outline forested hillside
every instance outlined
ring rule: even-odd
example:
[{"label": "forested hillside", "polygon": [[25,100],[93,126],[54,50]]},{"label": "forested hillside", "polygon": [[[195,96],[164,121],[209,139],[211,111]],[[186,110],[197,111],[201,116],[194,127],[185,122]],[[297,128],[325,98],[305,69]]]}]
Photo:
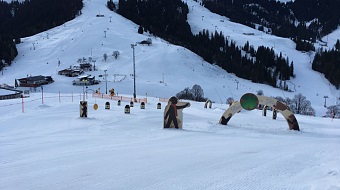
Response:
[{"label": "forested hillside", "polygon": [[298,41],[303,40],[308,40],[313,42],[325,35],[328,34],[336,29],[340,23],[340,13],[339,9],[340,5],[340,0],[296,0],[291,2],[283,3],[279,1],[271,0],[202,0],[203,6],[204,6],[213,12],[226,16],[232,20],[232,21],[244,24],[260,30],[264,30],[278,36],[290,38],[294,39]]},{"label": "forested hillside", "polygon": [[332,84],[338,89],[339,89],[340,85],[340,40],[338,40],[335,46],[332,50],[323,50],[316,53],[312,66],[313,70],[323,73],[325,76],[330,82]]},{"label": "forested hillside", "polygon": [[[293,63],[281,55],[275,54],[273,50],[269,48],[261,46],[257,50],[247,42],[243,48],[236,46],[235,42],[227,38],[221,33],[204,30],[196,35],[192,34],[188,23],[187,22],[188,6],[180,0],[166,1],[151,0],[147,1],[119,0],[118,13],[127,18],[133,21],[146,31],[165,39],[175,44],[183,46],[198,54],[209,63],[218,65],[229,72],[234,73],[239,77],[250,80],[254,82],[268,84],[274,87],[279,87],[288,90],[285,85],[280,82],[287,80],[294,76]],[[112,1],[108,1],[108,7],[111,7]]]},{"label": "forested hillside", "polygon": [[340,5],[340,0],[297,0],[284,3],[279,1],[271,0],[203,0],[202,4],[211,11],[229,18],[234,21],[274,35],[292,39],[296,44],[296,49],[304,52],[317,51],[315,59],[313,63],[313,69],[324,74],[327,79],[337,88],[339,88],[340,75],[338,70],[339,66],[340,55],[336,49],[329,51],[320,49],[316,50],[314,45],[318,40],[327,45],[327,42],[322,42],[322,37],[330,33],[338,28],[340,24],[340,13],[339,9]]},{"label": "forested hillside", "polygon": [[8,3],[0,0],[0,60],[5,60],[6,63],[10,64],[17,54],[17,51],[13,39],[18,43],[20,42],[20,38],[30,36],[62,24],[74,18],[81,13],[81,10],[83,6],[82,0],[32,0],[23,2],[15,1]]},{"label": "forested hillside", "polygon": [[[126,0],[119,0],[118,7],[110,0],[106,4],[110,10],[115,11],[139,25],[139,33],[148,32],[167,40],[171,43],[185,47],[199,55],[207,62],[218,65],[230,73],[234,73],[237,76],[258,83],[262,83],[288,90],[285,84],[286,81],[295,76],[294,71],[294,63],[289,61],[289,58],[276,54],[272,49],[262,46],[256,49],[248,42],[241,47],[236,45],[233,40],[226,37],[222,32],[203,30],[197,34],[193,34],[187,20],[187,16],[190,11],[185,1],[178,0],[168,1],[150,0],[146,1]],[[324,52],[320,50],[316,50],[313,44],[323,36],[331,32],[339,26],[340,18],[340,13],[337,8],[340,7],[340,0],[296,0],[292,2],[282,3],[278,1],[270,0],[203,0],[202,5],[219,14],[229,17],[232,21],[244,24],[265,32],[292,39],[296,44],[296,49],[300,51],[318,51],[313,67],[317,71],[322,72],[330,82],[339,88],[340,77],[335,70],[328,72],[333,68],[338,68],[336,60],[340,59],[337,53]],[[62,24],[80,15],[83,4],[82,0],[32,0],[20,2],[16,1],[9,3],[0,0],[0,49],[0,70],[6,63],[10,65],[12,61],[18,54],[15,43],[20,43],[20,38],[36,34]],[[48,38],[48,32],[45,37]]]}]

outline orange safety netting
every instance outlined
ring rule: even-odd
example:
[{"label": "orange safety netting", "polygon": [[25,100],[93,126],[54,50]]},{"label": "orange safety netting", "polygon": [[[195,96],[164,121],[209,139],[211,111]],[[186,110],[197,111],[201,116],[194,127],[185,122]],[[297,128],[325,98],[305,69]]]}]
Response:
[{"label": "orange safety netting", "polygon": [[135,99],[131,97],[116,96],[112,96],[107,94],[93,93],[92,96],[93,97],[105,99],[115,100],[119,101],[118,100],[126,102],[136,102],[140,103],[142,102],[147,103],[147,98],[135,98]]}]

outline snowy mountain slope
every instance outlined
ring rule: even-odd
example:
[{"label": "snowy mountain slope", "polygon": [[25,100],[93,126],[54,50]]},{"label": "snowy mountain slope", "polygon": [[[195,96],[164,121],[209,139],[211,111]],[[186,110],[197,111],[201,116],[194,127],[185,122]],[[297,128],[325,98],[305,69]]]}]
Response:
[{"label": "snowy mountain slope", "polygon": [[[318,99],[314,96],[320,96],[321,100],[324,95],[332,94],[334,98],[330,102],[336,102],[336,97],[339,97],[339,92],[334,87],[329,85],[329,84],[320,73],[314,72],[311,68],[311,60],[313,60],[313,55],[306,53],[302,53],[296,50],[295,49],[295,43],[289,39],[273,36],[246,26],[231,22],[225,17],[212,13],[194,1],[188,1],[189,7],[192,7],[189,17],[189,22],[194,33],[197,33],[206,27],[210,31],[221,31],[226,36],[230,36],[230,39],[236,41],[239,46],[243,46],[247,41],[256,48],[261,45],[272,48],[278,54],[282,53],[283,56],[288,56],[289,60],[294,62],[294,71],[296,74],[296,78],[292,79],[289,84],[290,88],[295,91],[294,94],[299,93],[306,95],[308,99]],[[332,38],[330,40],[334,47],[337,36],[338,30],[331,34]],[[252,33],[255,35],[246,35],[243,33]],[[280,92],[274,92],[281,96]],[[314,103],[313,106],[317,106]],[[320,103],[318,106],[322,106]]]},{"label": "snowy mountain slope", "polygon": [[338,27],[338,29],[331,33],[332,34],[326,35],[326,36],[322,38],[322,41],[326,42],[327,44],[326,48],[325,46],[318,47],[321,48],[325,49],[327,48],[331,49],[334,48],[334,47],[336,43],[336,41],[340,39],[340,30]]},{"label": "snowy mountain slope", "polygon": [[[82,93],[82,87],[71,85],[74,78],[57,75],[57,71],[76,64],[78,59],[92,57],[96,60],[95,64],[98,71],[88,73],[97,77],[107,69],[108,76],[108,89],[115,88],[117,93],[133,94],[133,81],[132,50],[131,45],[150,37],[154,40],[151,46],[136,45],[135,49],[136,67],[136,84],[138,96],[170,97],[186,87],[191,87],[195,84],[199,84],[205,92],[205,96],[217,102],[224,102],[229,96],[237,100],[246,92],[256,93],[259,89],[263,91],[266,96],[279,96],[292,98],[296,93],[301,93],[310,100],[318,115],[322,115],[326,112],[323,95],[328,95],[328,105],[334,105],[339,92],[326,81],[322,75],[311,70],[310,56],[295,50],[295,44],[289,40],[272,36],[239,24],[229,22],[227,18],[214,14],[193,1],[187,1],[190,11],[188,19],[194,33],[204,29],[209,29],[209,31],[220,30],[242,47],[247,40],[256,47],[262,45],[273,47],[275,51],[289,57],[290,61],[294,61],[294,66],[297,77],[287,84],[296,92],[290,93],[261,84],[255,84],[237,77],[205,62],[198,56],[182,47],[171,45],[161,39],[150,36],[146,34],[142,35],[137,33],[138,26],[117,14],[108,10],[105,5],[106,1],[84,1],[83,14],[75,19],[63,25],[42,33],[22,39],[23,44],[18,45],[19,53],[12,66],[5,71],[5,75],[0,77],[0,83],[14,84],[14,79],[20,78],[30,75],[51,75],[56,82],[50,85],[45,85],[45,92]],[[106,84],[102,81],[100,85],[90,87],[94,89],[100,88],[106,91]],[[111,55],[116,49],[121,53],[116,61]],[[110,56],[105,63],[103,57],[104,52]],[[253,37],[242,33],[255,33]],[[97,14],[103,14],[105,17],[96,17]],[[61,65],[57,67],[60,59]],[[235,80],[239,81],[238,86]],[[103,81],[104,78],[98,78]]]},{"label": "snowy mountain slope", "polygon": [[[57,71],[77,63],[79,58],[92,56],[96,58],[97,72],[87,72],[97,77],[107,69],[109,89],[113,87],[121,95],[133,97],[132,52],[131,45],[150,36],[137,34],[138,26],[114,13],[107,11],[104,0],[97,1],[86,0],[82,15],[64,25],[34,36],[23,39],[23,43],[18,46],[20,54],[11,67],[6,68],[4,75],[0,75],[0,83],[14,84],[14,78],[24,77],[28,74],[37,75],[52,75],[56,83],[44,86],[44,93],[39,88],[36,93],[32,92],[29,98],[0,101],[0,190],[25,189],[43,189],[56,190],[65,189],[100,190],[113,189],[149,190],[160,189],[188,189],[192,190],[203,189],[249,189],[340,190],[340,153],[338,149],[340,142],[340,119],[334,119],[296,115],[301,131],[290,131],[286,121],[280,113],[275,121],[271,118],[272,112],[268,110],[267,117],[263,117],[261,110],[243,111],[232,117],[227,126],[219,125],[218,120],[226,109],[225,99],[231,96],[237,99],[244,93],[262,89],[266,95],[292,96],[295,94],[281,91],[264,85],[250,83],[205,62],[198,56],[183,48],[169,44],[160,39],[152,37],[153,42],[152,46],[136,46],[137,97],[144,97],[148,92],[148,101],[144,110],[139,108],[140,104],[136,103],[129,114],[124,114],[124,105],[128,103],[123,101],[122,106],[117,106],[117,101],[83,96],[83,87],[71,86],[72,78],[57,75]],[[162,128],[165,103],[161,101],[163,109],[155,109],[159,99],[151,96],[168,97],[196,83],[202,86],[206,96],[216,101],[210,109],[203,109],[203,102],[192,102],[189,108],[184,109],[184,124],[182,130],[166,130]],[[323,103],[322,95],[314,96],[312,88],[303,92],[311,101],[320,116],[326,109],[315,106]],[[79,118],[79,101],[84,98],[89,102],[88,118]],[[116,61],[111,55],[107,61],[103,61],[103,53],[111,54],[115,50],[120,50],[120,56]],[[316,80],[321,87],[328,84],[311,74],[309,81]],[[101,92],[105,91],[105,81],[98,85],[88,87],[93,89],[101,88]],[[190,23],[199,27],[201,16],[196,20],[190,17]],[[248,31],[248,27],[236,26],[233,31],[241,30]],[[287,41],[273,37],[280,46]],[[111,110],[103,109],[107,101],[111,103]],[[245,36],[235,34],[242,44]],[[304,60],[309,58],[292,50]],[[105,18],[97,18],[96,14],[104,14]],[[98,104],[98,110],[93,109],[93,104]],[[238,90],[234,79],[239,81]],[[208,19],[209,12],[203,12]],[[62,62],[58,68],[58,59]]]}]

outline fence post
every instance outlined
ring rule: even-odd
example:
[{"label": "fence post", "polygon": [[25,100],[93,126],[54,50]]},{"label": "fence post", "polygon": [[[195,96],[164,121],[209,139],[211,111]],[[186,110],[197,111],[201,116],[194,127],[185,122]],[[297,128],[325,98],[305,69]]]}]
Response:
[{"label": "fence post", "polygon": [[41,86],[42,94],[42,104],[44,104],[44,99],[43,90],[43,86]]},{"label": "fence post", "polygon": [[22,113],[24,113],[24,97],[22,95]]}]

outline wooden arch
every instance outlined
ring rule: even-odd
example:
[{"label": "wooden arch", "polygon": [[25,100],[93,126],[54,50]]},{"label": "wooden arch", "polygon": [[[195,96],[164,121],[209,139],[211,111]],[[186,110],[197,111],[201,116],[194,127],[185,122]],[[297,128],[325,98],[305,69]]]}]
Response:
[{"label": "wooden arch", "polygon": [[[287,122],[290,130],[295,130],[299,131],[299,125],[293,113],[289,109],[286,105],[279,101],[274,98],[263,96],[261,96],[257,95],[258,100],[258,104],[260,104],[270,106],[274,108],[283,115]],[[234,102],[223,114],[219,122],[220,124],[227,125],[227,124],[233,115],[239,112],[243,109],[240,102]]]}]

